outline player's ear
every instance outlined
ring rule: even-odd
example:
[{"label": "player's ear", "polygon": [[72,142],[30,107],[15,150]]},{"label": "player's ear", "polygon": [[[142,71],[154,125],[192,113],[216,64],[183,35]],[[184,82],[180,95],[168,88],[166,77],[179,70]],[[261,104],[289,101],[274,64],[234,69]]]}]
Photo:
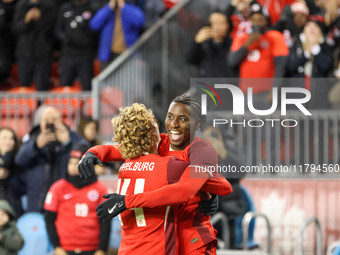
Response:
[{"label": "player's ear", "polygon": [[201,119],[197,119],[199,120],[196,120],[195,125],[195,131],[198,131],[200,127],[201,123]]}]

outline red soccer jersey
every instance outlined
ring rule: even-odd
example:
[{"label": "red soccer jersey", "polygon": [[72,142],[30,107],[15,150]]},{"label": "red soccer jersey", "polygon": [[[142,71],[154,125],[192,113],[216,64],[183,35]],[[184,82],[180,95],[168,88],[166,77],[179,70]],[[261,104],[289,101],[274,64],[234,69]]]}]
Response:
[{"label": "red soccer jersey", "polygon": [[[206,194],[202,192],[195,194],[195,197],[188,202],[180,206],[178,212],[178,219],[180,254],[188,254],[193,251],[198,249],[204,245],[214,241],[217,246],[216,231],[210,223],[210,216],[200,212],[199,204],[202,198],[205,199]],[[197,164],[197,160],[205,156],[201,155],[197,155],[197,157],[189,159],[190,145],[202,139],[196,136],[195,140],[183,151],[173,151],[170,146],[171,144],[167,135],[162,136],[162,137],[162,146],[159,147],[161,155],[184,156],[186,160],[190,162],[190,165]],[[209,178],[200,191],[207,190],[209,185],[214,186],[221,180],[218,178]],[[201,151],[201,154],[210,153],[206,151],[209,147],[208,147]],[[214,194],[218,194],[218,192],[211,192]]]},{"label": "red soccer jersey", "polygon": [[[127,208],[142,207],[146,207],[150,208],[158,206],[175,204],[189,202],[184,205],[180,206],[179,216],[181,219],[178,223],[180,232],[178,237],[180,241],[180,254],[185,254],[198,249],[204,245],[212,242],[216,242],[216,232],[210,224],[209,217],[199,211],[199,204],[202,198],[207,200],[207,195],[201,192],[194,196],[198,190],[220,195],[226,195],[232,192],[231,185],[222,176],[214,173],[221,178],[190,178],[191,172],[189,166],[183,174],[179,182],[175,184],[166,186],[160,189],[154,191],[141,194],[133,195],[128,194],[125,198]],[[208,165],[217,166],[218,159],[216,151],[210,143],[197,137],[194,142],[183,151],[170,151],[170,143],[167,134],[161,134],[162,139],[159,148],[159,153],[161,156],[174,155],[179,158],[190,162],[191,165],[208,166]],[[97,146],[88,151],[94,153],[100,160],[104,161],[121,160],[121,155],[116,146]],[[189,194],[193,196],[188,197]]]},{"label": "red soccer jersey", "polygon": [[[267,31],[261,36],[259,41],[250,46],[246,57],[240,65],[240,89],[245,93],[247,93],[247,87],[253,87],[253,93],[259,93],[271,90],[272,86],[272,82],[270,80],[260,79],[241,79],[244,78],[274,78],[275,74],[275,67],[274,58],[280,56],[288,56],[289,52],[283,34],[277,31]],[[244,33],[235,37],[230,51],[236,51],[240,49],[248,38],[248,34]]]},{"label": "red soccer jersey", "polygon": [[[122,239],[119,250],[119,255],[142,254],[146,254],[169,255],[176,254],[176,238],[175,233],[176,227],[173,209],[170,205],[153,208],[134,208],[126,211],[119,215],[122,228]],[[188,162],[182,161],[174,157],[162,157],[158,155],[152,154],[130,160],[126,160],[119,170],[119,176],[117,188],[117,193],[124,195],[132,195],[155,190],[178,181],[180,177],[188,165]]]},{"label": "red soccer jersey", "polygon": [[55,224],[61,247],[66,250],[71,251],[77,249],[88,251],[97,250],[99,247],[100,226],[98,217],[96,214],[96,208],[100,203],[104,201],[103,195],[107,194],[107,188],[102,182],[97,181],[87,186],[78,189],[73,185],[64,179],[61,179],[53,184],[47,194],[45,201],[44,209],[57,213]]}]

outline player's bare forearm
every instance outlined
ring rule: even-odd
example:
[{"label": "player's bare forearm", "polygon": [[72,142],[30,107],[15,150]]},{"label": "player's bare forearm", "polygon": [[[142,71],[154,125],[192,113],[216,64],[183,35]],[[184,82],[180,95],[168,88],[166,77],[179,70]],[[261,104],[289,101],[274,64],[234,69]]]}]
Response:
[{"label": "player's bare forearm", "polygon": [[103,162],[118,161],[124,161],[120,152],[118,148],[118,146],[112,145],[97,145],[99,146],[95,146],[88,150],[87,152],[91,152]]},{"label": "player's bare forearm", "polygon": [[231,185],[223,176],[219,177],[220,176],[213,178],[209,178],[200,190],[201,191],[208,192],[211,194],[213,194],[223,196],[227,196],[227,195],[232,193],[233,190]]}]

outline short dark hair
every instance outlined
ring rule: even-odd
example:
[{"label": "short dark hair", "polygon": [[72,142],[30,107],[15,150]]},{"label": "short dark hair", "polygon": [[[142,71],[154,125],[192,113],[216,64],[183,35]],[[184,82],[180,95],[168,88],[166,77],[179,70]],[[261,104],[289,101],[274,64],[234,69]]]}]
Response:
[{"label": "short dark hair", "polygon": [[194,116],[196,120],[201,120],[200,126],[200,130],[203,131],[206,124],[207,124],[205,116],[201,114],[201,103],[200,99],[194,96],[182,95],[177,97],[171,102],[180,103],[190,106],[190,112],[194,113]]}]

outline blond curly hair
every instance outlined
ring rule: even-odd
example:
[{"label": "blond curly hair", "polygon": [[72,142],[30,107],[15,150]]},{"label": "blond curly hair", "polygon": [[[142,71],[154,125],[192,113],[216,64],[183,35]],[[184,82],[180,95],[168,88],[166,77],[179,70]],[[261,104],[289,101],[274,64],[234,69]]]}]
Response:
[{"label": "blond curly hair", "polygon": [[136,158],[150,152],[152,147],[154,143],[152,132],[155,129],[153,120],[154,116],[152,111],[147,109],[145,105],[136,103],[131,106],[119,109],[119,115],[115,117],[111,121],[113,125],[114,135],[113,141],[120,143],[119,149],[124,159],[131,159]]}]

